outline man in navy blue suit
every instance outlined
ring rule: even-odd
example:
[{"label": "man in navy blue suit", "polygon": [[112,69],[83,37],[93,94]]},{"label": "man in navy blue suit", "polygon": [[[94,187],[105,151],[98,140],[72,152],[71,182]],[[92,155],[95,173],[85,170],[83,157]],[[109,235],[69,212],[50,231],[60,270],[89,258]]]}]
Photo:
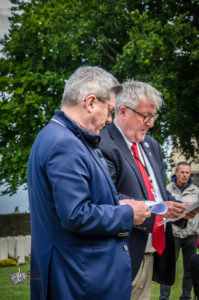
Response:
[{"label": "man in navy blue suit", "polygon": [[45,299],[70,300],[84,299],[93,300],[110,300],[114,299],[129,300],[131,292],[131,266],[128,248],[128,236],[132,229],[134,224],[141,224],[150,214],[150,210],[144,203],[127,199],[119,202],[116,191],[107,168],[103,163],[98,145],[100,139],[99,132],[104,126],[106,122],[111,123],[115,102],[115,95],[118,89],[118,81],[109,73],[99,67],[79,67],[66,83],[60,110],[56,110],[55,114],[49,123],[38,135],[34,143],[30,154],[28,168],[28,187],[31,221],[31,296],[33,300]]},{"label": "man in navy blue suit", "polygon": [[[108,165],[110,173],[119,195],[120,199],[128,198],[151,200],[149,193],[153,194],[153,201],[164,201],[168,206],[168,212],[162,217],[171,218],[177,218],[185,211],[186,205],[176,201],[166,189],[166,183],[161,149],[159,144],[152,138],[146,134],[149,128],[153,127],[157,114],[163,102],[160,93],[147,83],[131,81],[124,84],[121,92],[116,95],[116,107],[115,120],[101,132],[101,136],[100,147]],[[175,257],[174,244],[170,224],[166,225],[166,230],[162,232],[163,244],[160,252],[157,252],[153,242],[154,240],[154,231],[155,216],[153,215],[140,225],[134,227],[129,240],[129,248],[131,257],[133,276],[132,290],[131,299],[142,300],[148,300],[150,297],[150,289],[152,278],[157,282],[170,284],[174,281],[175,273]],[[146,176],[149,183],[146,184],[142,176]],[[134,152],[133,147],[137,147],[137,152]],[[148,185],[152,187],[147,191]],[[140,171],[141,166],[143,170]]]}]

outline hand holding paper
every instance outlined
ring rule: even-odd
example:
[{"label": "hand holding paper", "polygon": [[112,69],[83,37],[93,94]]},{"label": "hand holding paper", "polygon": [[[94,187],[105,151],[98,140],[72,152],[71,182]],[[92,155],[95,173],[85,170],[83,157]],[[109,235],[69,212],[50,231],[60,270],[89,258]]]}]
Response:
[{"label": "hand holding paper", "polygon": [[167,223],[168,222],[174,222],[181,219],[185,217],[186,219],[186,214],[188,214],[193,211],[196,210],[194,213],[194,216],[197,211],[198,211],[199,207],[199,201],[198,201],[196,202],[195,202],[191,204],[188,206],[187,207],[185,210],[178,218],[172,219],[171,218],[163,220],[162,222],[159,222],[158,226],[159,224],[159,226]]},{"label": "hand holding paper", "polygon": [[131,199],[124,199],[119,201],[120,205],[126,205],[126,204],[130,205],[133,210],[134,214],[134,224],[137,225],[142,224],[146,218],[150,217],[151,215],[151,213],[148,206],[146,205],[144,201],[138,201]]},{"label": "hand holding paper", "polygon": [[164,217],[167,218],[171,219],[175,219],[181,216],[184,211],[186,210],[187,206],[183,203],[181,203],[173,201],[168,201],[164,202],[168,205],[168,210]]},{"label": "hand holding paper", "polygon": [[[187,212],[184,217],[186,219],[190,219],[195,217],[198,212],[199,214],[199,206],[198,206],[192,210]],[[187,203],[188,204],[187,207],[191,207],[190,206],[193,205],[192,207],[196,206],[195,205],[195,201],[193,204],[192,202],[191,205],[189,204],[191,203]],[[198,202],[199,204],[199,201]],[[196,203],[197,205],[197,202]]]}]

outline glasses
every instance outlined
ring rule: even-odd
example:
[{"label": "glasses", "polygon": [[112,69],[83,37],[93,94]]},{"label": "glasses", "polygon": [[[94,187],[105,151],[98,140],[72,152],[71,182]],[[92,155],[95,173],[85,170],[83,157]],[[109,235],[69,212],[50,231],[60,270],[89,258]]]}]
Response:
[{"label": "glasses", "polygon": [[99,101],[107,105],[108,111],[108,117],[111,117],[115,112],[115,108],[104,100],[98,97],[96,97]]},{"label": "glasses", "polygon": [[153,117],[153,121],[156,121],[158,119],[159,115],[158,113],[145,115],[139,112],[138,112],[132,108],[127,106],[126,107],[141,117],[142,117],[144,123],[145,123],[149,122]]}]

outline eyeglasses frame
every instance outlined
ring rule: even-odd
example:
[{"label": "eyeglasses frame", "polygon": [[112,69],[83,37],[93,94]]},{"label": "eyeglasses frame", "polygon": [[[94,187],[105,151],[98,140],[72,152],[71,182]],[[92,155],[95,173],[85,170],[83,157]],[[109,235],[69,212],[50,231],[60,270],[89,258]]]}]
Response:
[{"label": "eyeglasses frame", "polygon": [[108,116],[112,116],[115,112],[115,108],[110,104],[106,102],[108,101],[106,101],[101,98],[96,96],[96,100],[97,99],[101,102],[106,104],[108,109]]},{"label": "eyeglasses frame", "polygon": [[145,115],[128,106],[125,105],[126,108],[129,109],[138,115],[143,118],[143,122],[146,123],[150,121],[151,119],[152,117],[154,122],[155,121],[158,119],[159,115],[158,113]]}]

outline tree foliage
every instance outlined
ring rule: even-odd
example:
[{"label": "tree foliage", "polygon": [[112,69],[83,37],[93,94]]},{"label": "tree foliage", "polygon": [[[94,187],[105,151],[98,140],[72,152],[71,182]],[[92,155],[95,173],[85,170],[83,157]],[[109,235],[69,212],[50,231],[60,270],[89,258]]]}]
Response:
[{"label": "tree foliage", "polygon": [[148,82],[161,91],[165,101],[165,107],[151,134],[162,143],[170,135],[187,157],[193,156],[195,150],[191,140],[192,136],[199,142],[199,119],[198,115],[199,107],[199,30],[198,26],[199,4],[197,0],[169,0],[165,1],[151,0],[122,0],[118,1],[112,0],[75,0],[34,0],[30,1],[16,0],[11,0],[13,6],[9,32],[1,41],[3,48],[0,60],[0,108],[1,112],[0,127],[0,183],[7,183],[6,193],[14,193],[20,185],[26,182],[26,172],[28,157],[32,144],[38,132],[50,119],[55,108],[59,107],[65,81],[76,68],[82,65],[98,65],[113,73],[121,81],[132,79]]}]

